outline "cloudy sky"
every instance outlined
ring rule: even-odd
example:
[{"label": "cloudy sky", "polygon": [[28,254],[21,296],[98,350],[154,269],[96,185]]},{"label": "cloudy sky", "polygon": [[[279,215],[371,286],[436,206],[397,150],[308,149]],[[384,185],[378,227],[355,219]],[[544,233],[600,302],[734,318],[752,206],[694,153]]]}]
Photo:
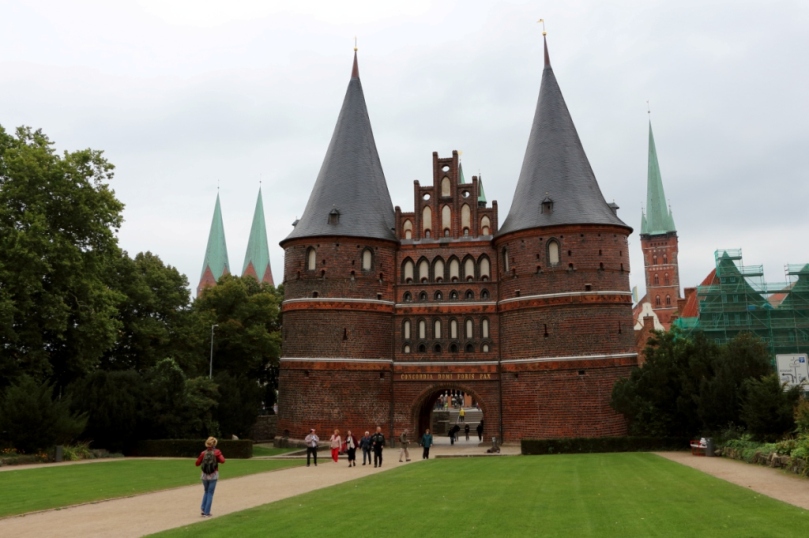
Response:
[{"label": "cloudy sky", "polygon": [[[809,1],[509,1],[441,0],[308,2],[230,0],[52,1],[0,0],[0,122],[8,131],[19,124],[42,128],[62,149],[101,148],[118,169],[112,187],[126,206],[119,242],[130,254],[150,250],[188,276],[192,289],[199,279],[216,193],[219,186],[231,267],[240,272],[260,181],[263,191],[275,282],[282,281],[283,252],[278,245],[302,211],[320,167],[349,79],[355,34],[359,39],[360,71],[376,141],[394,204],[409,212],[413,207],[412,180],[431,181],[431,152],[446,156],[459,149],[467,176],[482,173],[487,196],[499,202],[501,224],[510,207],[538,95],[542,62],[540,17],[547,21],[550,60],[605,198],[620,205],[619,216],[638,231],[646,193],[648,99],[666,194],[671,203],[680,239],[680,273],[683,286],[696,285],[711,269],[716,248],[742,248],[747,265],[764,264],[767,280],[784,281],[784,264],[809,262],[807,203],[809,196],[809,76],[805,67],[809,41]],[[638,233],[631,235],[632,284],[644,288]]]}]

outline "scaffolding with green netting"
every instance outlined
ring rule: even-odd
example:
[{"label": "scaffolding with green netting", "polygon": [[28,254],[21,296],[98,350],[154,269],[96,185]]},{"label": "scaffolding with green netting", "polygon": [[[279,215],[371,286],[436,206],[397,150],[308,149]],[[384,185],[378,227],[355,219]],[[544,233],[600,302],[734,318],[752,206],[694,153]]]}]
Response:
[{"label": "scaffolding with green netting", "polygon": [[718,343],[726,343],[742,332],[748,332],[758,336],[765,341],[773,358],[779,354],[809,353],[809,264],[789,264],[785,266],[785,281],[776,283],[765,282],[762,265],[744,266],[740,249],[722,249],[715,252],[716,273],[712,283],[697,287],[698,317],[680,318],[674,321],[674,325],[686,331],[699,330]]}]

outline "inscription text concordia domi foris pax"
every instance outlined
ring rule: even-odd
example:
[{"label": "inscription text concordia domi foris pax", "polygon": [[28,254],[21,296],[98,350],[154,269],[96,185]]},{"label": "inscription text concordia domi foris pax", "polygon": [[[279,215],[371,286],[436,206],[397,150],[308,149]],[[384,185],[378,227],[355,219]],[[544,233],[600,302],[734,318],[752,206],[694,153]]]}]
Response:
[{"label": "inscription text concordia domi foris pax", "polygon": [[414,373],[412,374],[401,374],[396,377],[400,381],[471,381],[494,380],[497,378],[497,374],[487,373]]}]

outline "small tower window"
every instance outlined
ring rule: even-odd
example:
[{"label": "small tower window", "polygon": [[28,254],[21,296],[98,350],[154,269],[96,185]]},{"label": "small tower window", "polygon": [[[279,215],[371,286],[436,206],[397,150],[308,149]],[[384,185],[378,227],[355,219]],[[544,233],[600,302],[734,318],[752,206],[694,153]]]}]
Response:
[{"label": "small tower window", "polygon": [[454,290],[453,289],[450,293],[450,297],[449,295],[450,300],[457,300],[458,298],[458,292]]},{"label": "small tower window", "polygon": [[465,297],[468,300],[473,300],[474,298],[474,292],[471,290],[467,290]]},{"label": "small tower window", "polygon": [[335,225],[339,224],[340,213],[338,209],[337,208],[333,208],[329,213],[328,222],[329,225]]},{"label": "small tower window", "polygon": [[453,319],[450,322],[450,338],[453,339],[457,339],[458,337],[458,324],[457,320]]},{"label": "small tower window", "polygon": [[364,249],[362,256],[362,271],[368,271],[372,270],[373,260],[373,255],[370,249]]},{"label": "small tower window", "polygon": [[473,322],[471,319],[467,319],[465,323],[465,336],[468,340],[469,339],[473,338]]},{"label": "small tower window", "polygon": [[541,203],[541,213],[545,214],[549,214],[553,212],[553,207],[554,203],[551,197],[546,196]]},{"label": "small tower window", "polygon": [[670,283],[669,275],[670,274],[666,273],[664,275],[664,282],[667,287]]},{"label": "small tower window", "polygon": [[659,278],[658,274],[654,274],[653,277],[653,282],[655,286],[659,285]]},{"label": "small tower window", "polygon": [[411,353],[411,349],[410,345],[405,345],[403,350],[405,354],[409,354]]},{"label": "small tower window", "polygon": [[[502,250],[502,255],[503,271],[504,273],[508,273],[510,271],[509,264],[508,250],[505,246]],[[558,248],[557,250],[557,257],[558,255]]]},{"label": "small tower window", "polygon": [[654,254],[653,255],[653,265],[657,265],[658,263],[658,257],[656,253]]},{"label": "small tower window", "polygon": [[316,268],[316,250],[313,248],[309,248],[307,252],[307,270],[314,271]]},{"label": "small tower window", "polygon": [[484,289],[484,290],[481,291],[481,299],[489,299],[490,296],[489,291]]},{"label": "small tower window", "polygon": [[548,260],[550,265],[554,266],[559,264],[560,258],[560,251],[559,244],[556,240],[552,240],[547,243],[548,256]]},{"label": "small tower window", "polygon": [[403,297],[403,301],[407,303],[413,302],[412,301],[412,296],[410,292],[406,292]]},{"label": "small tower window", "polygon": [[426,321],[422,320],[420,320],[418,324],[418,338],[422,340],[426,339]]},{"label": "small tower window", "polygon": [[667,306],[671,306],[671,297],[672,296],[668,295],[666,297],[666,304]]},{"label": "small tower window", "polygon": [[482,351],[485,352],[489,352],[490,350],[490,348],[488,344],[484,344],[482,347]]},{"label": "small tower window", "polygon": [[663,256],[663,262],[664,264],[668,264],[668,258],[667,253],[664,253]]},{"label": "small tower window", "polygon": [[410,320],[405,320],[403,326],[403,338],[408,341],[411,337],[411,324]]},{"label": "small tower window", "polygon": [[655,306],[661,306],[661,299],[659,295],[655,297]]},{"label": "small tower window", "polygon": [[424,291],[422,291],[419,295],[419,301],[422,302],[426,302],[427,300],[427,293]]},{"label": "small tower window", "polygon": [[435,300],[438,301],[442,300],[443,299],[443,295],[441,291],[436,291],[434,295]]},{"label": "small tower window", "polygon": [[489,320],[485,318],[484,318],[481,323],[481,334],[482,338],[488,338],[489,336]]},{"label": "small tower window", "polygon": [[441,320],[437,318],[434,322],[434,333],[433,337],[436,339],[441,339],[442,337],[442,329]]}]

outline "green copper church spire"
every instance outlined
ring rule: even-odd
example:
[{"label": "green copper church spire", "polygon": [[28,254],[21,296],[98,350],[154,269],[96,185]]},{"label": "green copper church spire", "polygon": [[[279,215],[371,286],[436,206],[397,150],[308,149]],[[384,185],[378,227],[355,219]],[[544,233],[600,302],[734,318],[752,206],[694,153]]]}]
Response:
[{"label": "green copper church spire", "polygon": [[651,123],[649,122],[649,143],[647,189],[647,197],[646,212],[642,216],[641,234],[656,235],[668,233],[676,231],[671,211],[667,206],[658,161]]},{"label": "green copper church spire", "polygon": [[243,268],[242,276],[250,275],[260,282],[265,282],[274,285],[270,264],[268,245],[263,205],[262,193],[260,187],[254,214],[246,253]]},{"label": "green copper church spire", "polygon": [[221,211],[219,195],[217,193],[215,208],[210,230],[200,281],[198,288],[198,294],[204,288],[215,284],[222,275],[230,272],[223,222]]},{"label": "green copper church spire", "polygon": [[481,203],[486,204],[487,201],[481,177],[478,178],[479,191],[478,202]]}]

